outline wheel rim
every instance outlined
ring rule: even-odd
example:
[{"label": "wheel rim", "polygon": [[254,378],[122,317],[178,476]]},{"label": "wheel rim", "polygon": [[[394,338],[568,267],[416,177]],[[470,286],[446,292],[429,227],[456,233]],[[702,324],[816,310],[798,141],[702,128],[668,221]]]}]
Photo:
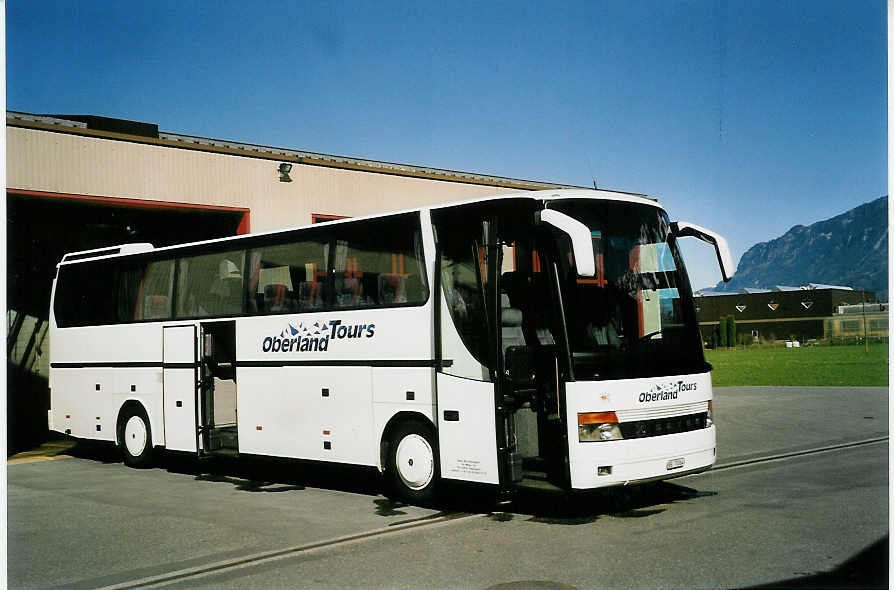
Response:
[{"label": "wheel rim", "polygon": [[142,418],[138,416],[131,416],[125,425],[124,434],[125,446],[129,454],[136,457],[142,454],[147,443],[147,428]]},{"label": "wheel rim", "polygon": [[410,434],[401,439],[396,449],[395,460],[397,472],[404,484],[412,490],[420,490],[424,488],[432,481],[434,473],[434,454],[431,446],[425,438],[417,434]]}]

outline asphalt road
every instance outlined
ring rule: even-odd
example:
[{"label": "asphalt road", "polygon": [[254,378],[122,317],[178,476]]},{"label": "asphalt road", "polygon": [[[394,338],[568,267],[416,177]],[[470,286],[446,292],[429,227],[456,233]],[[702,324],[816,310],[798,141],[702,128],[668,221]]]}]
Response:
[{"label": "asphalt road", "polygon": [[888,488],[888,405],[886,388],[725,388],[715,391],[715,413],[719,431],[719,468],[707,473],[657,484],[571,498],[546,494],[525,494],[510,506],[496,507],[483,498],[456,493],[434,509],[394,504],[378,494],[378,478],[367,470],[305,466],[287,463],[254,464],[173,460],[151,470],[126,469],[105,449],[75,447],[73,459],[12,461],[8,466],[8,580],[10,588],[79,588],[148,586],[238,588],[655,588],[842,587],[864,587],[887,583]]}]

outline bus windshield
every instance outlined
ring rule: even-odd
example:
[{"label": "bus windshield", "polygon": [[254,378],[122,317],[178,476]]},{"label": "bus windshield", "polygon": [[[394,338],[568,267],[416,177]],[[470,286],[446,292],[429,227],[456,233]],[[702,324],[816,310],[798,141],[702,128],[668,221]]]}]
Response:
[{"label": "bus windshield", "polygon": [[558,239],[559,278],[575,380],[590,380],[666,376],[707,371],[689,283],[666,213],[660,208],[638,203],[570,199],[552,202],[547,206],[571,216],[585,224],[590,229],[596,268],[596,277],[581,277],[576,274],[569,240]]}]

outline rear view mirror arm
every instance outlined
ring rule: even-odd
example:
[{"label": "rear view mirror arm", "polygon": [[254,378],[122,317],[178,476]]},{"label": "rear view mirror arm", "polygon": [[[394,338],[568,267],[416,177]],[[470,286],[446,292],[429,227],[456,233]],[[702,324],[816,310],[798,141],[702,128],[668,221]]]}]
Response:
[{"label": "rear view mirror arm", "polygon": [[577,274],[584,277],[592,277],[596,275],[595,259],[593,253],[592,236],[590,230],[586,225],[570,216],[552,209],[545,209],[538,212],[540,222],[551,226],[570,236]]},{"label": "rear view mirror arm", "polygon": [[723,279],[726,282],[730,281],[734,274],[735,270],[733,266],[732,258],[727,241],[719,234],[703,227],[685,221],[671,222],[671,229],[673,234],[677,237],[693,237],[710,244],[714,246]]}]

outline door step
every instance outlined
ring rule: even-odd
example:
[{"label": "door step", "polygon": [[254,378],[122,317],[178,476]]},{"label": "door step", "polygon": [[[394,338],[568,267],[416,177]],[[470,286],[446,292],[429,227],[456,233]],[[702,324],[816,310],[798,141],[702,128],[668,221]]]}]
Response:
[{"label": "door step", "polygon": [[238,451],[238,435],[235,425],[228,425],[207,429],[207,445],[205,451],[209,453],[220,454],[231,454]]},{"label": "door step", "polygon": [[239,455],[238,450],[230,448],[220,448],[209,453],[212,455],[217,456],[238,457]]},{"label": "door step", "polygon": [[548,465],[547,459],[540,457],[523,457],[522,462],[522,467],[525,474],[531,473],[535,474],[538,472],[546,472]]},{"label": "door step", "polygon": [[523,474],[523,478],[514,484],[517,488],[534,489],[544,491],[549,491],[564,492],[565,490],[549,481],[547,473],[543,472],[525,470]]},{"label": "door step", "polygon": [[515,487],[522,489],[530,489],[542,491],[561,492],[565,492],[566,490],[548,481],[545,473],[525,472],[523,479],[515,483]]},{"label": "door step", "polygon": [[214,436],[219,442],[221,447],[226,448],[231,448],[233,449],[238,448],[238,437],[236,425],[222,425],[224,426],[219,426],[214,429]]}]

